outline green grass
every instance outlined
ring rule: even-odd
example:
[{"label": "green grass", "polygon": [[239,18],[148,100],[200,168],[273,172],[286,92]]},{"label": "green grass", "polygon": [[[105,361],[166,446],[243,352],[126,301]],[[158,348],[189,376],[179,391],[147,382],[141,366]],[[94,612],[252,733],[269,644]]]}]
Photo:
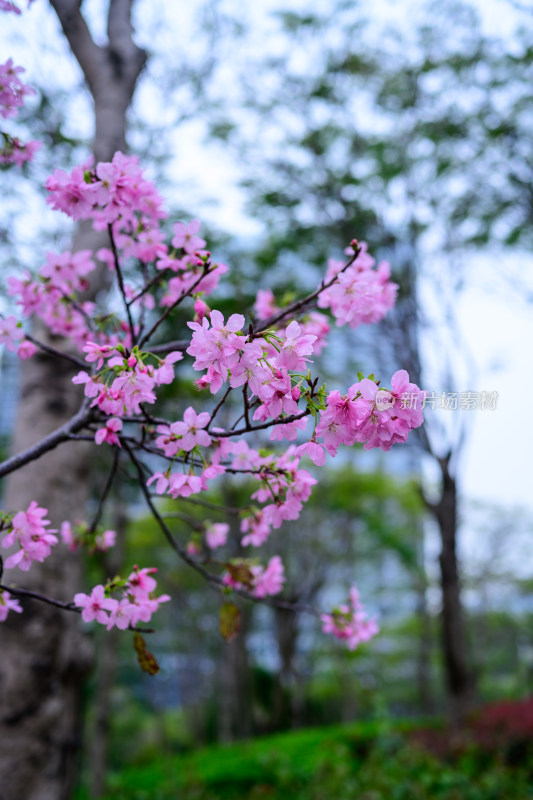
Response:
[{"label": "green grass", "polygon": [[[402,734],[407,726],[395,726],[394,732],[376,724],[359,724],[294,732],[226,746],[214,746],[183,755],[165,754],[142,765],[132,766],[110,775],[106,800],[260,800],[416,800],[533,800],[533,785],[526,765],[509,767],[493,756],[469,753],[453,763],[445,763],[406,742]],[[86,800],[87,795],[81,791],[77,800]]]}]

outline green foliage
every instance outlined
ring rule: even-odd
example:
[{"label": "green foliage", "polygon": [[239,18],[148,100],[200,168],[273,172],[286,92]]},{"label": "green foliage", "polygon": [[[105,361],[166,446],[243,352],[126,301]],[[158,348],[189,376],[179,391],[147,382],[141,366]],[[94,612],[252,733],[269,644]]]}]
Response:
[{"label": "green foliage", "polygon": [[[459,756],[445,762],[409,742],[406,734],[414,725],[397,726],[392,730],[380,723],[307,730],[245,742],[230,746],[218,746],[181,756],[159,756],[149,763],[112,775],[105,800],[182,800],[253,800],[260,797],[275,800],[404,800],[507,800],[526,800],[533,797],[533,790],[527,760],[511,768],[501,759],[490,759],[479,749],[467,749]],[[85,800],[85,795],[80,793],[77,800]]]}]

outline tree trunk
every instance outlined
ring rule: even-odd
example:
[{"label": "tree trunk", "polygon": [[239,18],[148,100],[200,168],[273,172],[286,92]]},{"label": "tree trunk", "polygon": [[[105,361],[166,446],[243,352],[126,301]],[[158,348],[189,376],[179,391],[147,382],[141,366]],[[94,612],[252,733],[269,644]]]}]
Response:
[{"label": "tree trunk", "polygon": [[239,633],[231,642],[223,642],[219,666],[218,740],[222,742],[231,742],[235,740],[249,737],[252,732],[251,676],[247,645],[247,635],[249,630],[251,610],[246,607],[242,609],[241,626]]},{"label": "tree trunk", "polygon": [[[33,601],[23,601],[24,614],[11,615],[0,631],[0,800],[67,800],[71,797],[77,771],[80,734],[82,679],[90,662],[90,648],[80,632],[79,617]],[[109,0],[107,47],[96,46],[82,16],[79,0],[51,0],[72,50],[83,71],[94,100],[95,116],[94,154],[97,160],[110,160],[117,149],[125,149],[126,113],[146,55],[133,44],[130,17],[132,0]],[[32,499],[47,509],[54,528],[64,520],[74,521],[82,517],[88,494],[87,448],[83,443],[67,443],[9,476],[5,493],[5,507],[10,510],[26,509]],[[15,453],[29,446],[70,418],[80,406],[80,391],[71,381],[75,370],[65,362],[42,352],[22,364],[20,396],[12,448]],[[69,600],[81,589],[81,561],[59,543],[44,564],[34,564],[24,579],[13,570],[5,582],[17,582],[58,599]],[[96,249],[103,245],[102,236],[86,224],[80,226],[73,242],[73,250]],[[92,287],[93,297],[103,286],[98,281]],[[53,344],[61,349],[66,344],[54,337]],[[47,334],[39,329],[40,339]]]},{"label": "tree trunk", "polygon": [[442,488],[440,500],[434,504],[433,509],[440,530],[442,547],[439,560],[441,572],[442,604],[442,642],[447,685],[450,699],[449,713],[453,723],[460,724],[468,711],[473,700],[473,677],[468,667],[467,649],[465,633],[464,617],[460,593],[460,582],[456,550],[457,540],[457,489],[455,477],[451,475],[449,468],[449,456],[439,460],[442,476]]},{"label": "tree trunk", "polygon": [[301,722],[300,694],[297,690],[295,675],[295,661],[299,621],[296,614],[293,610],[275,607],[274,611],[278,648],[280,659],[280,668],[276,679],[273,716],[273,725],[276,730],[299,726]]}]

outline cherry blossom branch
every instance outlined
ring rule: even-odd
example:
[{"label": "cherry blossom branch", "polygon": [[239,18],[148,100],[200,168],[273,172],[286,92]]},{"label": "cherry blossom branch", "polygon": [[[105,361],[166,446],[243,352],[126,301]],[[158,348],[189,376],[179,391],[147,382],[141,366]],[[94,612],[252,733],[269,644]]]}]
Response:
[{"label": "cherry blossom branch", "polygon": [[64,610],[72,611],[76,613],[81,613],[81,608],[75,606],[73,602],[66,603],[46,596],[34,591],[0,584],[0,591],[6,591],[13,595],[21,597],[26,597],[38,600],[45,603]]},{"label": "cherry blossom branch", "polygon": [[59,350],[42,342],[29,334],[25,334],[25,339],[33,343],[40,349],[49,354],[69,361],[78,367],[86,370],[87,366],[85,361],[65,352]]},{"label": "cherry blossom branch", "polygon": [[340,271],[328,281],[322,280],[319,286],[315,291],[303,298],[287,306],[277,314],[264,321],[260,327],[254,329],[250,334],[249,338],[250,340],[257,337],[264,331],[286,318],[300,312],[314,300],[324,291],[332,286],[338,280],[338,276],[344,272],[355,262],[361,251],[361,246],[354,241],[352,245],[354,249],[354,253]]},{"label": "cherry blossom branch", "polygon": [[244,385],[242,390],[244,406],[244,413],[245,425],[247,430],[251,430],[252,428],[249,415],[250,408],[250,404],[248,396],[248,381]]},{"label": "cherry blossom branch", "polygon": [[167,318],[173,310],[181,304],[186,297],[190,296],[196,287],[210,272],[214,271],[215,267],[211,267],[209,263],[203,265],[204,266],[201,274],[197,280],[185,291],[169,306],[148,332],[141,339],[139,343],[139,347],[142,347],[151,337],[159,327]]},{"label": "cherry blossom branch", "polygon": [[[129,446],[125,442],[124,447],[128,452],[138,475],[141,489],[149,508],[170,545],[180,558],[202,576],[214,591],[225,593],[228,588],[221,577],[211,573],[187,553],[185,549],[178,543],[153,502],[150,494],[145,485],[142,466]],[[269,606],[313,614],[315,616],[319,616],[321,612],[317,609],[307,604],[294,603],[269,597],[255,597],[244,590],[233,587],[230,590],[249,601],[264,604]]]},{"label": "cherry blossom branch", "polygon": [[143,495],[148,506],[172,549],[179,555],[182,560],[202,575],[208,582],[213,583],[221,584],[222,580],[210,573],[197,563],[177,541],[170,530],[153,502],[151,495],[146,486],[143,470],[144,465],[141,464],[127,442],[123,442],[124,448],[128,453],[139,478],[139,484]]},{"label": "cherry blossom branch", "polygon": [[71,435],[82,429],[92,420],[93,412],[89,407],[86,399],[77,413],[67,422],[32,446],[0,463],[0,478],[37,459],[47,452],[55,448],[61,443],[70,439]]},{"label": "cherry blossom branch", "polygon": [[143,288],[129,300],[127,301],[127,305],[130,306],[142,297],[154,287],[160,281],[161,281],[166,274],[170,270],[166,269],[158,272],[159,273],[147,282],[146,282]]},{"label": "cherry blossom branch", "polygon": [[120,452],[118,448],[114,448],[113,462],[100,497],[98,507],[89,530],[89,534],[93,534],[96,530],[102,515],[105,502],[115,479],[120,458]]},{"label": "cherry blossom branch", "polygon": [[[83,609],[75,605],[72,601],[68,603],[54,599],[31,590],[0,584],[0,591],[6,591],[10,594],[18,597],[34,599],[52,606],[68,611],[80,614]],[[142,628],[134,626],[130,626],[128,630],[135,632],[150,634],[156,631],[151,628]]]},{"label": "cherry blossom branch", "polygon": [[244,427],[239,429],[219,432],[212,434],[215,438],[224,438],[251,432],[253,431],[266,429],[273,426],[281,424],[287,424],[293,422],[311,414],[310,409],[306,409],[298,414],[276,419],[250,427]]},{"label": "cherry blossom branch", "polygon": [[232,390],[230,385],[221,399],[215,407],[212,413],[207,426],[205,427],[207,431],[213,422],[215,417],[222,406],[225,402],[227,398]]},{"label": "cherry blossom branch", "polygon": [[150,352],[156,354],[163,354],[168,353],[174,351],[185,351],[190,345],[190,340],[178,340],[174,341],[171,341],[160,345],[150,346]]},{"label": "cherry blossom branch", "polygon": [[133,320],[131,313],[130,306],[128,303],[126,295],[124,281],[122,271],[120,265],[118,252],[113,233],[112,224],[108,224],[108,229],[117,277],[117,279],[127,316],[131,334],[132,343],[135,344],[135,332]]}]

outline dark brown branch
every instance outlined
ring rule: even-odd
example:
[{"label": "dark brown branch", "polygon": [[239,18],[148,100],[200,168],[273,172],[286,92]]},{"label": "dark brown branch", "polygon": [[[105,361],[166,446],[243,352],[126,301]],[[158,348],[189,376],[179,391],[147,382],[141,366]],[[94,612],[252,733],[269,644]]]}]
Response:
[{"label": "dark brown branch", "polygon": [[83,369],[87,370],[87,363],[68,353],[59,350],[36,339],[32,336],[28,334],[25,334],[25,339],[33,343],[40,349],[55,357],[64,359]]},{"label": "dark brown branch", "polygon": [[[6,585],[0,584],[0,591],[7,591],[12,595],[17,597],[34,599],[52,606],[65,610],[80,614],[83,609],[75,605],[73,602],[67,603],[46,596],[34,591]],[[127,630],[143,633],[153,633],[155,629],[147,628],[142,628],[131,626]]]},{"label": "dark brown branch", "polygon": [[255,328],[249,338],[257,338],[263,332],[289,316],[302,312],[308,306],[324,291],[332,286],[338,280],[338,276],[347,270],[355,261],[361,252],[361,247],[358,245],[354,247],[354,253],[343,267],[333,278],[328,281],[322,281],[317,290],[303,298],[287,306],[277,314],[263,322],[259,327]]},{"label": "dark brown branch", "polygon": [[150,347],[150,352],[156,354],[162,354],[169,353],[173,351],[185,351],[190,345],[190,340],[177,340]]},{"label": "dark brown branch", "polygon": [[282,424],[288,424],[311,414],[310,409],[306,409],[297,415],[292,415],[278,419],[276,419],[250,427],[244,427],[239,429],[214,433],[210,434],[215,438],[224,438],[236,435],[247,433],[254,431],[266,429],[275,425]]},{"label": "dark brown branch", "polygon": [[191,296],[193,291],[204,278],[212,271],[216,268],[205,264],[202,273],[189,289],[181,293],[181,294],[173,304],[169,306],[148,332],[141,339],[139,343],[139,347],[142,347],[151,337],[159,327],[167,318],[173,310],[181,304],[186,297]]},{"label": "dark brown branch", "polygon": [[49,434],[38,442],[25,450],[11,457],[0,464],[0,478],[23,466],[28,463],[37,459],[45,453],[53,449],[63,442],[69,440],[71,436],[85,426],[91,421],[93,414],[92,410],[88,406],[85,401],[78,412],[69,420],[63,425]]},{"label": "dark brown branch", "polygon": [[53,606],[59,608],[77,613],[81,613],[81,608],[75,606],[73,602],[65,603],[43,595],[34,591],[0,584],[0,590],[6,591],[15,596],[32,598]]},{"label": "dark brown branch", "polygon": [[118,283],[124,306],[126,311],[131,334],[132,345],[136,343],[136,337],[133,320],[131,315],[130,306],[128,303],[126,295],[124,282],[117,249],[113,233],[112,225],[108,223],[108,230],[113,254],[116,273]]},{"label": "dark brown branch", "polygon": [[150,280],[146,282],[142,289],[137,293],[129,300],[127,301],[127,305],[130,306],[140,299],[156,285],[166,274],[167,270],[162,270]]},{"label": "dark brown branch", "polygon": [[211,415],[208,425],[206,427],[207,432],[215,417],[222,406],[224,404],[232,389],[230,385],[221,399],[215,407]]},{"label": "dark brown branch", "polygon": [[120,456],[120,450],[115,446],[112,465],[100,497],[98,507],[92,523],[89,529],[90,534],[94,533],[100,521],[102,515],[105,502],[111,489],[117,472]]},{"label": "dark brown branch", "polygon": [[244,415],[246,430],[252,430],[252,426],[250,420],[249,414],[250,408],[250,404],[248,396],[248,385],[247,381],[244,385],[242,390],[244,406]]}]

